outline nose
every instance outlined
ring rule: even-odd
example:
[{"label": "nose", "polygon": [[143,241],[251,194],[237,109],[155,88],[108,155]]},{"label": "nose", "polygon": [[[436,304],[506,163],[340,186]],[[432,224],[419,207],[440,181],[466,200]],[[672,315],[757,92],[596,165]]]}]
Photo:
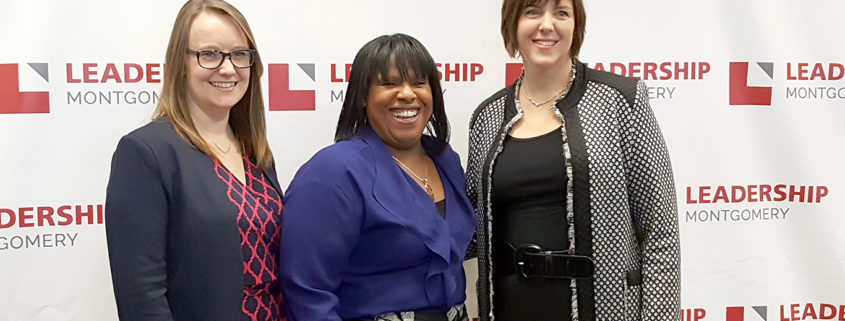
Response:
[{"label": "nose", "polygon": [[544,32],[548,32],[553,30],[554,28],[554,17],[550,14],[547,13],[542,16],[539,26],[539,31]]},{"label": "nose", "polygon": [[231,56],[229,56],[224,58],[222,64],[218,67],[218,71],[222,74],[229,74],[234,73],[236,68],[235,67],[231,60]]},{"label": "nose", "polygon": [[414,100],[417,97],[410,82],[405,80],[398,88],[397,99],[401,101],[409,102]]}]

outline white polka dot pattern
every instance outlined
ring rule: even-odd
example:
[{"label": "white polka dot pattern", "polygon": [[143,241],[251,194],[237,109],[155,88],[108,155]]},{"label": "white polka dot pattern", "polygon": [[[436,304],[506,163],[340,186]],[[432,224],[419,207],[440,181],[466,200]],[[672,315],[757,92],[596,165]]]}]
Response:
[{"label": "white polka dot pattern", "polygon": [[[593,255],[596,265],[594,284],[595,301],[594,312],[596,320],[680,320],[680,260],[677,213],[673,176],[666,147],[647,99],[645,83],[636,82],[636,93],[623,91],[626,83],[633,88],[633,80],[589,69],[578,77],[588,77],[571,90],[584,92],[577,106],[577,115],[582,128],[589,167],[589,186]],[[492,295],[490,248],[491,217],[490,196],[485,186],[491,174],[485,165],[493,149],[501,144],[501,129],[505,124],[505,111],[512,108],[513,87],[508,87],[482,103],[471,120],[467,175],[468,193],[478,216],[478,231],[468,254],[479,257],[478,295],[480,320],[489,321],[493,319],[491,303]],[[641,270],[642,285],[627,286],[626,272]]]}]

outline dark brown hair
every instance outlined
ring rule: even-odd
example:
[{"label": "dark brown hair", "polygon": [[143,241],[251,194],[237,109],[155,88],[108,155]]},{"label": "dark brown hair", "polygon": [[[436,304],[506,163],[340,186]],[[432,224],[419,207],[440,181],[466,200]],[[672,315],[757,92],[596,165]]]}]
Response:
[{"label": "dark brown hair", "polygon": [[[554,0],[504,0],[502,5],[501,22],[501,32],[506,50],[512,58],[516,57],[519,53],[516,32],[519,19],[523,11],[526,7],[543,5],[548,1],[556,1]],[[582,0],[571,0],[573,4],[575,25],[572,42],[570,49],[570,57],[577,58],[584,40],[586,16]],[[565,0],[556,0],[560,2]]]}]

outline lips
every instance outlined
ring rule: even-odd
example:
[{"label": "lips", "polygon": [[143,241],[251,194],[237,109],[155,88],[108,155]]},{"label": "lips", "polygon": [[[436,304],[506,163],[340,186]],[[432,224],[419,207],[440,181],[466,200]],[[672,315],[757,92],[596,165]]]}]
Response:
[{"label": "lips", "polygon": [[392,111],[393,116],[399,118],[412,118],[418,115],[419,111],[418,109],[403,109],[401,110],[396,110]]},{"label": "lips", "polygon": [[404,122],[412,122],[416,120],[420,112],[420,108],[416,107],[399,107],[397,108],[390,108],[389,112],[390,112],[394,119]]},{"label": "lips", "polygon": [[559,42],[556,40],[544,40],[539,39],[535,40],[532,40],[532,42],[538,45],[545,47],[550,47],[555,45]]},{"label": "lips", "polygon": [[234,87],[237,83],[238,82],[210,82],[211,85],[218,88],[230,88]]}]

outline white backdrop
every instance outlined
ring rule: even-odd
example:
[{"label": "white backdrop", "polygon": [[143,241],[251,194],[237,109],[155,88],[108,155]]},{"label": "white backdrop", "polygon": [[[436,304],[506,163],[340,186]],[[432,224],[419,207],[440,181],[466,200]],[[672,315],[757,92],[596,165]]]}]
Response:
[{"label": "white backdrop", "polygon": [[[682,248],[682,302],[684,320],[845,320],[845,215],[844,127],[838,125],[845,120],[845,36],[845,0],[587,1],[587,34],[580,60],[626,75],[645,78],[652,91],[652,104],[671,152],[677,186]],[[120,136],[148,122],[158,94],[165,48],[180,1],[2,1],[0,15],[0,213],[0,320],[116,320],[116,311],[112,294],[101,211],[112,153]],[[385,33],[403,32],[416,37],[426,45],[449,79],[443,81],[448,116],[452,126],[452,146],[466,159],[468,119],[478,103],[505,85],[507,57],[498,30],[500,2],[488,0],[257,1],[232,0],[252,25],[264,63],[278,71],[287,64],[289,72],[264,73],[263,81],[267,102],[282,96],[287,79],[291,90],[313,91],[314,98],[286,101],[296,108],[314,104],[314,110],[279,111],[290,106],[268,103],[268,130],[282,185],[286,186],[299,166],[320,148],[331,143],[340,106],[339,94],[345,87],[343,68],[366,41]],[[474,261],[468,265],[469,281],[475,280]],[[314,80],[305,72],[313,65]],[[473,294],[467,302],[475,310]]]}]

